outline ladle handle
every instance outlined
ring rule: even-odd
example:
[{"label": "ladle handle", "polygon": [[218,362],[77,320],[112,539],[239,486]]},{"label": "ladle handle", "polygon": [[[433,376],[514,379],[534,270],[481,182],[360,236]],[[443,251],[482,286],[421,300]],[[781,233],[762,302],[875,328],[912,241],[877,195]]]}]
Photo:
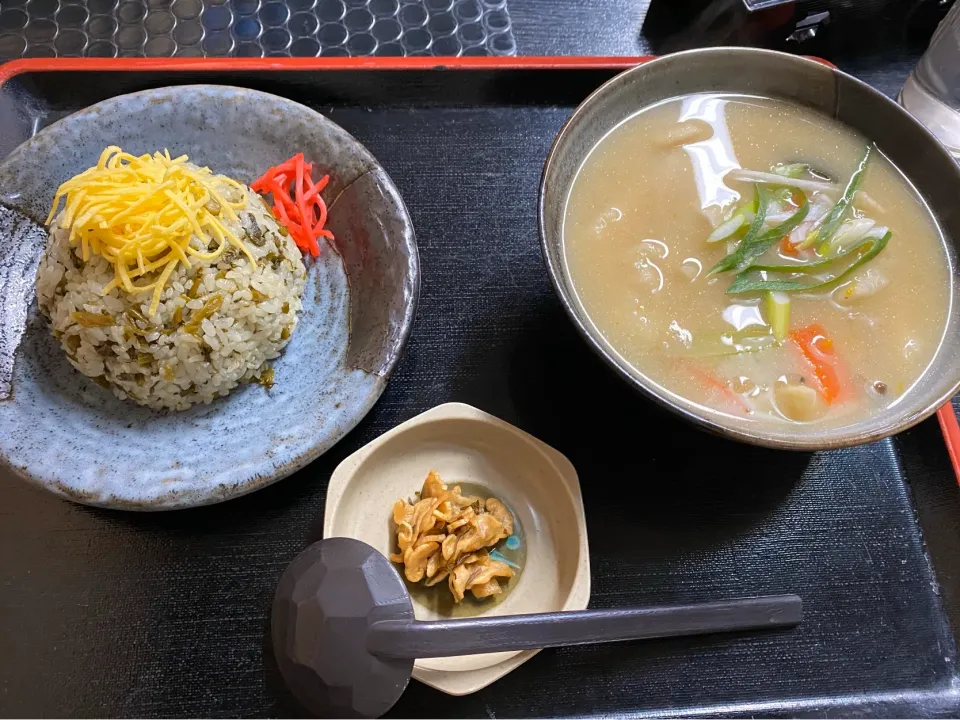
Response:
[{"label": "ladle handle", "polygon": [[384,657],[413,659],[441,657],[642,639],[704,634],[796,625],[802,620],[802,601],[797,595],[779,595],[686,605],[673,605],[628,609],[594,610],[424,622],[387,620],[374,623],[370,628],[367,647],[371,653]]}]

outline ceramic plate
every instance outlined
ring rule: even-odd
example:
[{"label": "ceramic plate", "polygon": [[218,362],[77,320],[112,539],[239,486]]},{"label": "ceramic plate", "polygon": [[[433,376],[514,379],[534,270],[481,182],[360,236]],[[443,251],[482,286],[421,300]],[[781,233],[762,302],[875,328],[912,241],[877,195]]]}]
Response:
[{"label": "ceramic plate", "polygon": [[274,362],[275,386],[269,392],[256,385],[239,387],[225,398],[178,413],[158,412],[119,399],[73,369],[36,309],[32,276],[44,245],[38,233],[16,232],[17,216],[0,206],[0,341],[0,389],[12,389],[0,403],[0,457],[15,473],[61,495],[86,504],[123,509],[158,510],[215,503],[259,489],[298,470],[330,448],[367,413],[381,393],[410,332],[419,286],[419,266],[413,226],[396,187],[371,154],[343,129],[309,108],[279,97],[240,88],[213,86],[187,86],[151,90],[107,100],[55,123],[16,149],[0,166],[0,204],[36,220],[45,218],[57,185],[95,163],[103,148],[113,144],[137,155],[164,148],[246,183],[299,150],[332,180],[324,194],[331,211],[328,226],[337,239],[309,268],[299,325],[284,353]]},{"label": "ceramic plate", "polygon": [[[328,487],[324,519],[324,537],[349,537],[362,540],[387,556],[396,551],[395,529],[391,521],[393,503],[399,498],[408,498],[421,488],[428,471],[435,470],[449,485],[467,483],[470,491],[500,498],[513,513],[527,560],[515,586],[499,603],[492,603],[483,616],[585,610],[591,593],[587,531],[576,469],[564,455],[514,426],[467,404],[449,403],[434,408],[392,429],[345,459],[333,473]],[[477,691],[505,675],[535,655],[539,651],[516,651],[449,658],[417,659],[414,665],[413,677],[444,692],[458,696]],[[416,619],[433,620],[448,618],[423,601],[431,596],[412,593]],[[429,591],[447,594],[446,582]]]}]

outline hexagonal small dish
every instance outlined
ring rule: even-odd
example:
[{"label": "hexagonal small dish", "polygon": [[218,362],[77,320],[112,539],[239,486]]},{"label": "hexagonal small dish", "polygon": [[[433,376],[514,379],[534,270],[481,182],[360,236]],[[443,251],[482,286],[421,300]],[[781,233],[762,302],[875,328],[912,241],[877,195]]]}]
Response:
[{"label": "hexagonal small dish", "polygon": [[[500,498],[510,508],[523,531],[527,559],[514,588],[483,614],[506,615],[586,609],[591,589],[586,527],[577,473],[568,459],[554,449],[508,423],[466,404],[448,403],[432,409],[392,429],[344,460],[332,475],[327,494],[323,537],[352,537],[364,541],[388,556],[397,549],[391,509],[398,498],[410,498],[420,489],[429,470],[435,470],[448,485],[465,484],[473,491]],[[452,696],[472,693],[492,683],[536,654],[537,650],[419,660],[415,661],[413,677]],[[443,617],[413,594],[416,619],[433,620]],[[448,593],[444,582],[429,591]]]}]

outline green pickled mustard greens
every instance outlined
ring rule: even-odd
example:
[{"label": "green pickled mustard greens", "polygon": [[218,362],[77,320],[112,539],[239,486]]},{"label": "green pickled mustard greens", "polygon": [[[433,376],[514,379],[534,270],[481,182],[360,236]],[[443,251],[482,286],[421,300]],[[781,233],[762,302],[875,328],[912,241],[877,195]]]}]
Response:
[{"label": "green pickled mustard greens", "polygon": [[70,314],[72,318],[80,327],[89,328],[98,327],[100,328],[109,327],[115,324],[114,320],[111,316],[102,314],[85,311],[75,311]]},{"label": "green pickled mustard greens", "polygon": [[888,231],[882,238],[869,238],[864,244],[873,245],[855,261],[839,274],[831,279],[820,282],[811,283],[789,280],[769,280],[754,277],[750,275],[756,268],[740,273],[735,281],[726,292],[730,294],[736,294],[771,291],[780,292],[796,292],[816,290],[821,290],[834,286],[875,257],[885,248],[893,234]]},{"label": "green pickled mustard greens", "polygon": [[195,335],[199,335],[203,320],[209,318],[221,308],[223,302],[223,298],[220,294],[216,294],[207,300],[202,307],[193,312],[189,321],[183,327],[185,332]]},{"label": "green pickled mustard greens", "polygon": [[814,273],[822,270],[845,258],[863,251],[867,251],[878,241],[878,237],[866,237],[849,249],[834,256],[807,263],[785,264],[773,264],[765,265],[755,264],[750,267],[750,271],[758,271],[788,273]]},{"label": "green pickled mustard greens", "polygon": [[774,337],[778,342],[782,342],[786,339],[789,328],[789,324],[791,303],[789,296],[784,293],[775,291],[768,291],[765,296],[765,300],[767,319]]},{"label": "green pickled mustard greens", "polygon": [[135,320],[144,324],[150,325],[151,324],[149,320],[142,312],[137,306],[132,306],[125,312]]},{"label": "green pickled mustard greens", "polygon": [[258,384],[269,390],[275,385],[275,373],[273,367],[266,365],[257,381]]},{"label": "green pickled mustard greens", "polygon": [[796,248],[805,249],[813,246],[820,242],[828,242],[839,227],[844,215],[850,207],[862,181],[865,170],[872,153],[873,146],[868,146],[865,153],[856,170],[852,175],[841,198],[833,207],[820,224],[813,230],[808,235]]},{"label": "green pickled mustard greens", "polygon": [[795,213],[782,223],[761,233],[752,232],[757,225],[756,219],[760,217],[765,217],[767,192],[758,186],[758,193],[764,193],[761,203],[762,210],[758,212],[753,224],[747,234],[735,250],[720,261],[711,269],[710,275],[731,270],[741,273],[749,268],[755,260],[785,236],[789,235],[793,230],[803,222],[809,212],[809,205],[806,195],[801,191],[796,191],[801,197],[801,204]]}]

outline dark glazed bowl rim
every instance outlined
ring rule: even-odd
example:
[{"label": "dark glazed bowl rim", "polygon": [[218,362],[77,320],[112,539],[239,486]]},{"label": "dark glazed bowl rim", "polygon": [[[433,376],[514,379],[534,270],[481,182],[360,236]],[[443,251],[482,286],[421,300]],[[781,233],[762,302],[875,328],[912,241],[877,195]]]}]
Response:
[{"label": "dark glazed bowl rim", "polygon": [[[835,449],[873,442],[904,431],[926,419],[960,390],[960,368],[956,367],[921,404],[904,402],[896,414],[889,411],[889,420],[874,429],[862,430],[859,423],[825,430],[822,435],[801,436],[765,432],[758,423],[738,423],[724,415],[706,413],[693,402],[665,390],[642,373],[632,374],[629,366],[590,323],[587,314],[574,290],[564,282],[565,259],[562,247],[562,225],[570,184],[548,187],[554,167],[560,164],[561,153],[569,150],[570,138],[595,108],[630,86],[630,82],[659,72],[674,79],[677,86],[689,81],[690,70],[714,59],[726,61],[736,58],[756,66],[792,64],[799,75],[832,72],[831,109],[815,103],[827,103],[817,90],[795,89],[796,93],[813,99],[774,90],[768,93],[834,116],[875,141],[872,135],[840,117],[845,109],[848,114],[856,95],[867,95],[880,105],[884,120],[896,125],[925,153],[933,153],[931,164],[953,176],[952,183],[960,188],[960,166],[929,130],[894,101],[868,85],[826,63],[773,50],[737,47],[721,47],[690,50],[656,58],[620,73],[592,92],[575,110],[560,129],[551,146],[544,165],[538,191],[537,220],[541,251],[553,287],[571,321],[590,347],[626,382],[656,403],[708,431],[746,443],[770,448],[806,451]],[[942,341],[921,378],[930,374],[947,351],[947,337],[956,333],[958,288],[954,241],[960,241],[960,211],[948,212],[944,197],[930,198],[928,193],[921,193],[945,238],[951,269],[951,304]],[[737,76],[722,88],[705,84],[697,90],[682,89],[653,101],[636,101],[633,114],[659,101],[696,92],[758,93],[750,77]],[[552,243],[547,221],[550,193],[563,195],[559,200],[560,236]],[[625,117],[604,126],[604,132],[609,132]],[[594,145],[579,155],[578,168]],[[895,163],[912,183],[914,179],[899,163]]]}]

